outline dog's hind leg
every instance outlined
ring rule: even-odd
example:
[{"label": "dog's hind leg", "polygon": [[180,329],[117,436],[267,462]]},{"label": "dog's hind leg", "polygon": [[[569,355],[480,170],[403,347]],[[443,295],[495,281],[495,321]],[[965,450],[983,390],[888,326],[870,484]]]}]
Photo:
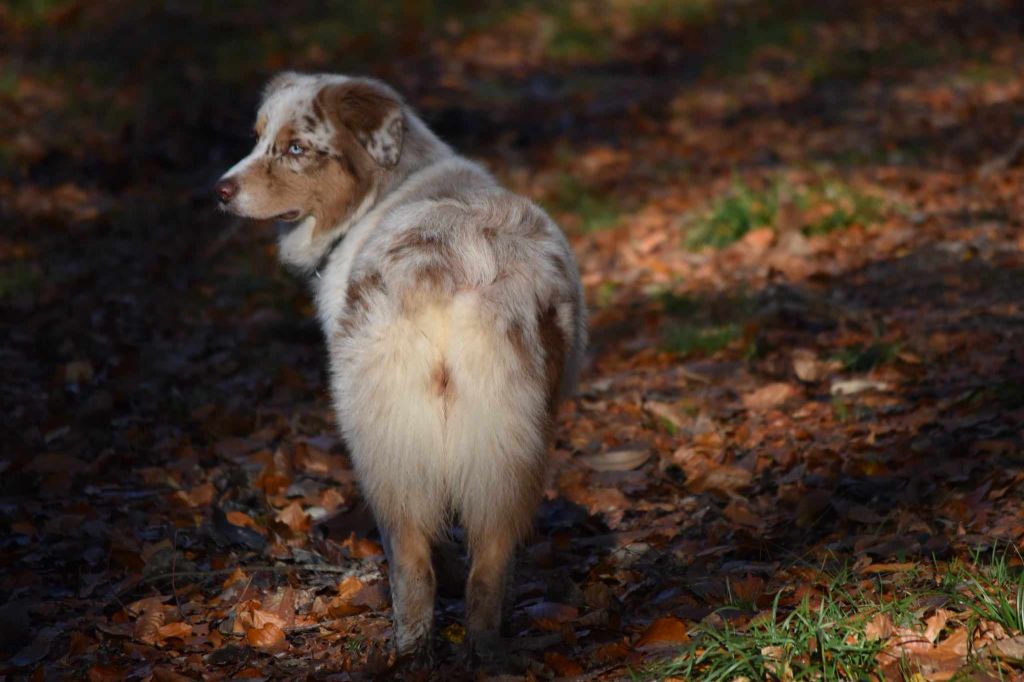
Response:
[{"label": "dog's hind leg", "polygon": [[473,653],[485,659],[490,657],[500,649],[500,633],[518,537],[512,528],[489,528],[470,531],[471,565],[466,588],[467,631]]},{"label": "dog's hind leg", "polygon": [[432,654],[432,637],[436,582],[435,574],[431,562],[431,539],[416,523],[402,523],[388,531],[386,540],[390,567],[389,575],[391,585],[396,647],[400,656],[413,657],[424,663],[429,662]]}]

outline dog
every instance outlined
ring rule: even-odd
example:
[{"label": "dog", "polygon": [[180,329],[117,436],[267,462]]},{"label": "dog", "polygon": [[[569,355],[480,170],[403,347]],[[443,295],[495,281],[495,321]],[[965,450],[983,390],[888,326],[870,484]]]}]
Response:
[{"label": "dog", "polygon": [[565,236],[540,207],[502,188],[484,168],[460,156],[437,137],[390,86],[368,78],[286,72],[272,79],[264,90],[255,125],[256,147],[217,181],[215,191],[223,209],[243,217],[290,223],[279,244],[282,262],[310,278],[328,351],[333,405],[361,487],[381,531],[389,567],[396,645],[399,656],[430,660],[436,583],[430,552],[457,521],[465,531],[470,564],[466,588],[466,626],[471,653],[482,658],[497,650],[514,552],[529,531],[543,491],[546,455],[558,403],[574,389],[586,342],[585,310],[577,266]]}]

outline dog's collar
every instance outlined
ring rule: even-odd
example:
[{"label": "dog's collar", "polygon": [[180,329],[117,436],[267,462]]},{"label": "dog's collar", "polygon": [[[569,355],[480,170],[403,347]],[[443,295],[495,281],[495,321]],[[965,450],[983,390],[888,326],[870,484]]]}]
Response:
[{"label": "dog's collar", "polygon": [[336,249],[344,239],[345,235],[343,232],[342,234],[335,237],[318,261],[314,269],[314,274],[320,280],[322,277],[321,271],[325,268],[330,258]]}]

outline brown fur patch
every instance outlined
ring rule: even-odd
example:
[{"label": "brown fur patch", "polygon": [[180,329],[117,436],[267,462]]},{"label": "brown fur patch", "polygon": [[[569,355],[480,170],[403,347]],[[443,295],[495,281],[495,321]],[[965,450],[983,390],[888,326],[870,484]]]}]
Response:
[{"label": "brown fur patch", "polygon": [[[313,104],[314,112],[320,119],[330,119],[338,130],[344,129],[350,133],[358,142],[363,154],[372,161],[372,157],[366,147],[374,133],[378,131],[393,112],[401,107],[401,102],[372,84],[363,82],[351,82],[326,86],[315,96]],[[391,122],[388,132],[392,135],[392,140],[396,135],[400,140],[402,122],[400,118]],[[386,150],[393,153],[395,149],[390,145],[385,145]],[[393,156],[397,161],[397,153]]]},{"label": "brown fur patch", "polygon": [[346,293],[346,298],[344,314],[339,321],[338,329],[336,335],[340,337],[346,337],[351,336],[360,320],[364,317],[369,306],[368,298],[373,292],[384,291],[385,285],[382,277],[379,271],[374,271],[349,283]]},{"label": "brown fur patch", "polygon": [[567,345],[563,332],[559,325],[556,307],[552,304],[544,311],[538,315],[538,331],[541,345],[545,353],[544,368],[544,374],[548,387],[548,405],[551,413],[556,412],[566,357]]},{"label": "brown fur patch", "polygon": [[367,307],[367,298],[370,293],[376,291],[382,291],[384,287],[384,281],[379,271],[374,271],[350,283],[346,292],[346,310],[365,310]]},{"label": "brown fur patch", "polygon": [[530,352],[530,348],[523,325],[518,321],[514,321],[509,324],[507,332],[509,342],[521,366],[533,370],[534,366],[534,360]]},{"label": "brown fur patch", "polygon": [[322,110],[329,113],[335,120],[356,133],[370,134],[380,128],[388,114],[400,105],[398,101],[367,83],[353,82],[327,86],[317,94],[313,104],[321,104]]},{"label": "brown fur patch", "polygon": [[524,325],[516,320],[510,323],[507,332],[508,341],[521,366],[530,374],[533,380],[544,383],[547,388],[546,395],[549,416],[557,411],[567,352],[567,341],[559,324],[556,306],[552,304],[537,314],[537,331],[539,344],[544,356],[542,360],[534,355]]},{"label": "brown fur patch", "polygon": [[295,128],[290,122],[281,127],[275,136],[271,149],[272,153],[277,154],[286,153],[291,141],[295,139]]}]

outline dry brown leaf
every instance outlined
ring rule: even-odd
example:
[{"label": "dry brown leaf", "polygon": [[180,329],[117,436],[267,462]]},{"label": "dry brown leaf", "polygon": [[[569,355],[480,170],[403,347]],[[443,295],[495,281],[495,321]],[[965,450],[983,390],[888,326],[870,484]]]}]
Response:
[{"label": "dry brown leaf", "polygon": [[934,643],[938,638],[953,613],[945,609],[938,608],[933,615],[926,620],[926,627],[924,636],[929,642]]},{"label": "dry brown leaf", "polygon": [[163,605],[158,598],[151,598],[146,600],[141,613],[137,619],[133,631],[133,638],[138,641],[152,645],[157,643],[160,638],[159,630],[164,624],[165,617]]},{"label": "dry brown leaf", "polygon": [[645,463],[650,458],[650,452],[645,450],[629,449],[617,449],[586,456],[580,458],[587,466],[596,471],[628,471],[636,469]]},{"label": "dry brown leaf", "polygon": [[820,360],[814,351],[807,349],[797,349],[792,352],[792,363],[794,372],[799,380],[810,383],[814,383],[823,379],[835,369],[835,363],[831,363],[827,361]]},{"label": "dry brown leaf", "polygon": [[755,527],[759,527],[764,522],[764,518],[753,513],[745,503],[734,500],[729,503],[723,511],[723,515],[730,520],[742,526]]},{"label": "dry brown leaf", "polygon": [[987,650],[994,655],[1002,659],[1017,662],[1024,662],[1024,635],[1020,635],[1015,637],[995,642],[989,646]]},{"label": "dry brown leaf", "polygon": [[677,404],[673,404],[656,401],[644,401],[643,408],[648,412],[654,416],[665,420],[677,429],[681,429],[692,420],[686,413],[684,408]]},{"label": "dry brown leaf", "polygon": [[89,682],[119,682],[125,679],[126,675],[121,669],[108,665],[95,665],[88,669],[87,675]]},{"label": "dry brown leaf", "polygon": [[256,528],[257,526],[256,522],[246,513],[239,511],[228,511],[225,516],[229,523],[242,527]]},{"label": "dry brown leaf", "polygon": [[296,592],[291,586],[285,586],[276,590],[273,594],[263,600],[262,610],[274,614],[282,620],[284,624],[278,623],[283,628],[292,627],[295,623],[295,615]]},{"label": "dry brown leaf", "polygon": [[388,592],[383,583],[375,583],[366,586],[353,596],[351,602],[353,606],[365,606],[375,611],[382,611],[388,606],[389,600]]},{"label": "dry brown leaf", "polygon": [[280,522],[286,524],[294,533],[301,534],[307,532],[310,526],[311,522],[309,515],[304,512],[301,505],[298,501],[293,501],[286,507],[277,514],[276,519]]},{"label": "dry brown leaf", "polygon": [[223,588],[227,588],[237,583],[245,582],[249,580],[249,576],[239,567],[236,567],[232,573],[226,578],[222,585]]},{"label": "dry brown leaf", "polygon": [[157,633],[157,639],[160,641],[173,638],[184,639],[190,636],[192,632],[192,625],[184,622],[168,623],[159,627]]},{"label": "dry brown leaf", "polygon": [[893,633],[895,628],[891,618],[888,614],[882,613],[876,613],[868,622],[865,627],[865,637],[869,640],[887,640]]},{"label": "dry brown leaf", "polygon": [[276,613],[262,609],[255,609],[251,611],[252,624],[252,628],[259,630],[269,623],[281,628],[287,627],[287,621]]},{"label": "dry brown leaf", "polygon": [[281,627],[273,622],[266,622],[260,628],[253,627],[246,632],[246,640],[250,646],[268,652],[278,652],[286,650],[288,646],[285,634]]},{"label": "dry brown leaf", "polygon": [[346,540],[341,543],[341,546],[347,549],[349,554],[353,558],[370,558],[384,556],[383,548],[377,543],[367,538],[357,536],[353,530]]},{"label": "dry brown leaf", "polygon": [[346,504],[346,500],[344,496],[333,487],[329,487],[323,492],[319,501],[319,504],[329,515]]},{"label": "dry brown leaf", "polygon": [[185,498],[189,506],[194,507],[200,507],[208,505],[212,502],[216,494],[216,489],[214,485],[208,482],[192,488],[187,494]]},{"label": "dry brown leaf", "polygon": [[167,667],[158,667],[153,669],[153,678],[154,682],[191,682],[192,678],[177,672],[171,668]]},{"label": "dry brown leaf", "polygon": [[708,467],[698,473],[696,477],[687,480],[687,487],[691,490],[698,493],[710,491],[726,494],[735,493],[749,485],[752,479],[752,473],[745,469],[729,465],[718,465],[708,462]]},{"label": "dry brown leaf", "polygon": [[667,616],[655,620],[644,632],[634,646],[639,649],[681,644],[689,639],[687,626],[679,619],[673,616]]},{"label": "dry brown leaf", "polygon": [[742,401],[745,408],[754,411],[762,411],[780,406],[800,393],[799,389],[794,385],[782,382],[778,382],[763,386],[743,396]]},{"label": "dry brown leaf", "polygon": [[596,662],[601,663],[608,663],[622,659],[629,655],[631,651],[630,647],[623,642],[613,642],[601,646],[594,652],[593,657]]},{"label": "dry brown leaf", "polygon": [[564,655],[553,651],[549,651],[544,653],[544,660],[547,665],[552,668],[559,677],[575,677],[583,674],[584,670],[580,664]]},{"label": "dry brown leaf", "polygon": [[348,576],[341,581],[338,585],[338,596],[345,600],[349,600],[363,588],[365,583],[356,576]]}]

